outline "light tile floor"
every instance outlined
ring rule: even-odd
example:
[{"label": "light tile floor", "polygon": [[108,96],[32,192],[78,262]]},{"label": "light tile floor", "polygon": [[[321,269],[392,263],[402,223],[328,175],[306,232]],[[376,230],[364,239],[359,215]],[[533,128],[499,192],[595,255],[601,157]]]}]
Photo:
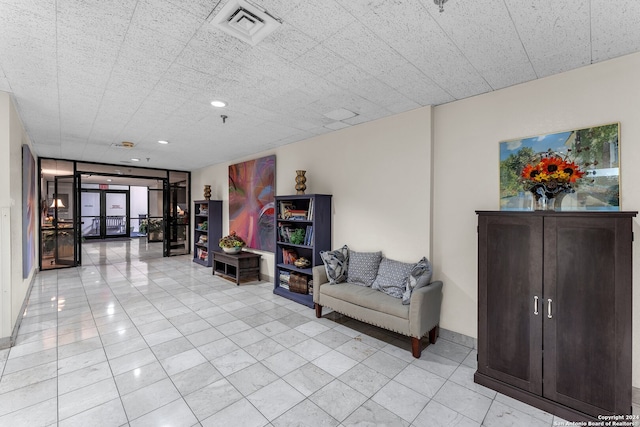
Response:
[{"label": "light tile floor", "polygon": [[83,267],[42,272],[37,275],[15,347],[0,351],[0,425],[5,426],[301,426],[551,426],[560,419],[473,383],[476,354],[475,350],[442,338],[424,350],[420,359],[412,358],[407,339],[327,311],[323,319],[316,319],[313,310],[273,294],[271,282],[237,285],[211,275],[211,269],[193,263],[190,256],[159,258],[159,248],[133,240],[127,243],[96,243],[83,245]]}]

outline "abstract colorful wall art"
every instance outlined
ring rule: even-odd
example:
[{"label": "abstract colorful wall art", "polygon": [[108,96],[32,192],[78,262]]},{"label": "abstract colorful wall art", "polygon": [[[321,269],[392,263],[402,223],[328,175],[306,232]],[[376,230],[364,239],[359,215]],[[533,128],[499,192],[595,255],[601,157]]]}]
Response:
[{"label": "abstract colorful wall art", "polygon": [[274,209],[275,183],[275,155],[265,157],[236,164],[229,166],[229,232],[235,231],[246,242],[248,247],[271,252],[275,252]]},{"label": "abstract colorful wall art", "polygon": [[23,227],[22,245],[23,249],[23,278],[27,278],[34,264],[35,260],[36,232],[36,214],[39,210],[39,206],[36,206],[35,167],[35,161],[28,145],[22,145],[22,169],[23,175],[22,179],[23,219],[22,223]]}]

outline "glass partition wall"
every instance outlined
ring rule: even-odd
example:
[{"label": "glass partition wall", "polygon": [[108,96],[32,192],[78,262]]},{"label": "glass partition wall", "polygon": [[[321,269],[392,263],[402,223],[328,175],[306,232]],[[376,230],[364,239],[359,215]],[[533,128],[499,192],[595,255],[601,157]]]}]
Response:
[{"label": "glass partition wall", "polygon": [[190,173],[146,168],[141,168],[41,158],[39,162],[41,174],[40,189],[41,210],[40,233],[41,238],[40,265],[42,270],[80,265],[82,242],[99,241],[107,239],[139,239],[140,243],[162,245],[162,254],[166,256],[190,253],[190,231],[188,217]]}]

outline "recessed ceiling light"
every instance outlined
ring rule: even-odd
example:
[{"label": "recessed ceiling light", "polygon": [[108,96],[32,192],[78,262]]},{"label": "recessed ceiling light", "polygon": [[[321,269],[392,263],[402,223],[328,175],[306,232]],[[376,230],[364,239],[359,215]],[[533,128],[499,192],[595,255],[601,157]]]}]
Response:
[{"label": "recessed ceiling light", "polygon": [[109,182],[112,182],[112,179],[108,179],[105,181]]},{"label": "recessed ceiling light", "polygon": [[169,141],[163,140],[159,140],[158,143],[166,145],[167,144],[169,144]]},{"label": "recessed ceiling light", "polygon": [[131,161],[136,162],[140,161],[140,159],[138,158],[131,158]]},{"label": "recessed ceiling light", "polygon": [[215,100],[211,102],[211,105],[215,107],[221,108],[227,106],[227,103],[223,101],[219,100]]}]

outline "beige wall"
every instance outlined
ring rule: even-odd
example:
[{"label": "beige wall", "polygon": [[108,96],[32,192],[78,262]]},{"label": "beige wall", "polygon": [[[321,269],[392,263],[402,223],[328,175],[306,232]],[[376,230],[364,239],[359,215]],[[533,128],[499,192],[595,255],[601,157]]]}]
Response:
[{"label": "beige wall", "polygon": [[[0,248],[2,256],[0,275],[0,289],[2,294],[0,298],[0,344],[11,335],[14,326],[17,320],[31,280],[35,271],[35,266],[26,279],[22,279],[22,144],[29,144],[29,140],[10,96],[4,92],[0,92],[0,183],[0,230]],[[33,202],[38,206],[37,200]]]},{"label": "beige wall", "polygon": [[[333,194],[333,248],[347,244],[355,251],[369,251],[382,250],[387,257],[408,262],[416,262],[423,256],[430,256],[431,231],[430,208],[431,107],[426,107],[402,114],[348,128],[233,161],[235,163],[272,154],[276,154],[276,195],[295,195],[295,170],[302,169],[307,171],[307,193]],[[197,170],[192,173],[192,197],[195,201],[202,198],[204,184],[212,184],[212,199],[223,199],[223,233],[228,232],[228,162]],[[261,271],[273,278],[273,254],[264,252]]]},{"label": "beige wall", "polygon": [[[445,281],[442,327],[475,337],[477,337],[477,246],[475,210],[499,210],[498,141],[620,121],[621,181],[621,206],[623,210],[640,210],[640,193],[636,188],[640,180],[640,91],[640,53],[625,57],[434,108],[434,243],[435,276]],[[633,384],[640,387],[640,240],[636,238],[634,262],[634,361]],[[640,235],[639,218],[633,223],[636,236]]]}]

